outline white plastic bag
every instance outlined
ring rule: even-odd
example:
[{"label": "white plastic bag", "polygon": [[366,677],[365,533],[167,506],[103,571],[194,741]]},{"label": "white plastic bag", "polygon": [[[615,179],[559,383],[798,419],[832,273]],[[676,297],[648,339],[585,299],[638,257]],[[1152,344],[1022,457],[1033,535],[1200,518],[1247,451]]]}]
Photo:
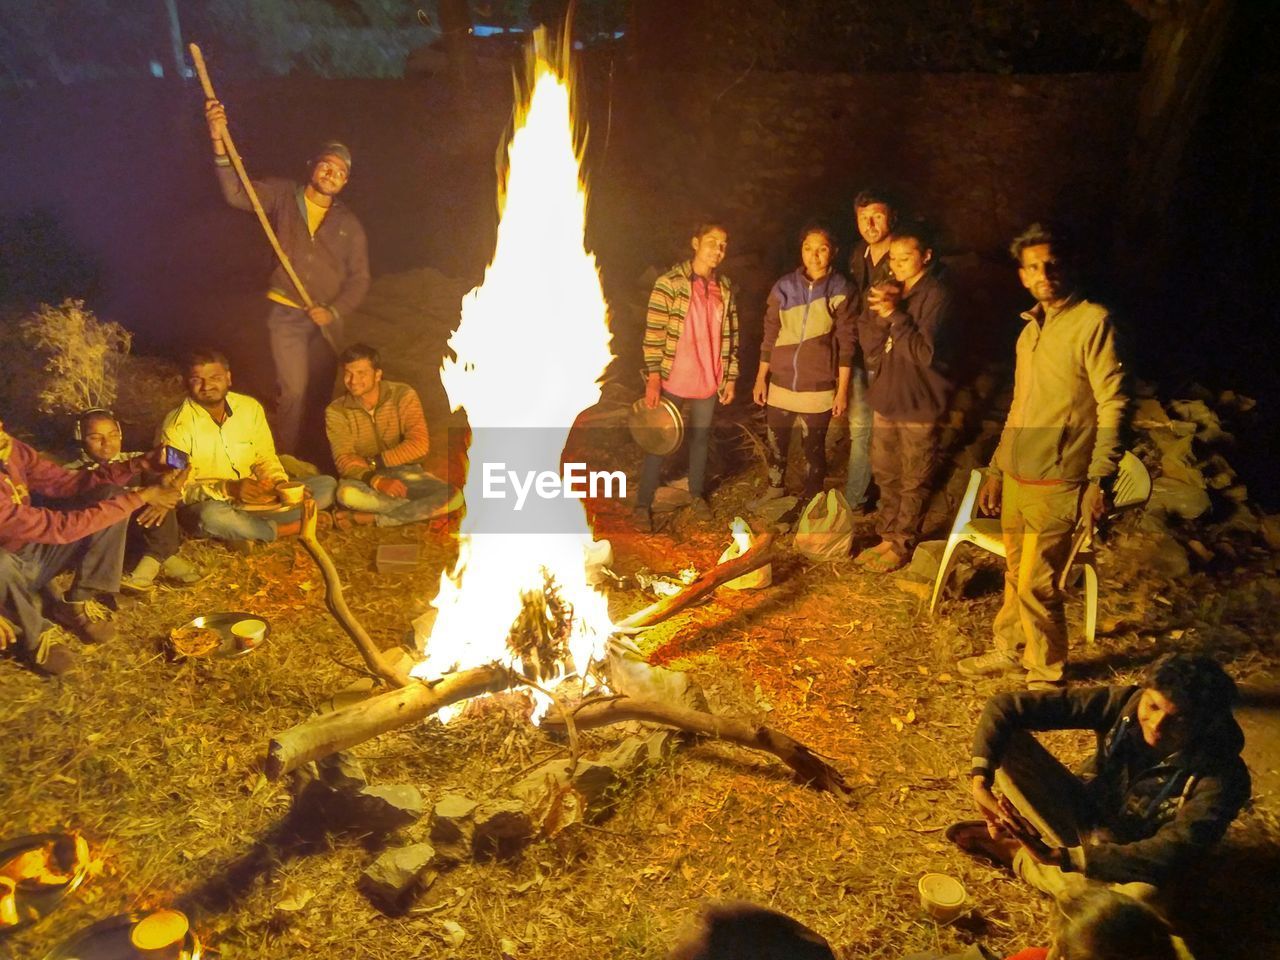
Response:
[{"label": "white plastic bag", "polygon": [[842,560],[848,557],[852,543],[853,531],[852,511],[842,493],[833,489],[816,495],[806,506],[799,520],[794,540],[795,549],[808,559],[820,562]]},{"label": "white plastic bag", "polygon": [[[722,554],[718,562],[723,563],[736,558],[747,552],[755,544],[750,528],[741,517],[736,517],[732,526],[733,541]],[[723,584],[726,588],[735,590],[758,589],[772,585],[771,564],[767,564]]]}]

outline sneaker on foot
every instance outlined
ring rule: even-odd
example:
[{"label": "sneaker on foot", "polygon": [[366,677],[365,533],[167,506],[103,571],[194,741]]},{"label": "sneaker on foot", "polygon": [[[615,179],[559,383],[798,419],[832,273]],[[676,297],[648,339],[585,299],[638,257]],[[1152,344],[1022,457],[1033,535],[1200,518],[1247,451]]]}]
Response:
[{"label": "sneaker on foot", "polygon": [[1002,651],[994,650],[982,655],[962,659],[956,663],[956,670],[963,675],[971,677],[1000,675],[1021,672],[1022,668],[1017,660]]},{"label": "sneaker on foot", "polygon": [[1067,688],[1067,682],[1063,679],[1055,680],[1035,679],[1026,681],[1027,689],[1033,691],[1048,691],[1061,690]]},{"label": "sneaker on foot", "polygon": [[175,554],[166,559],[161,565],[161,575],[167,581],[180,585],[193,585],[203,579],[204,574],[194,565]]},{"label": "sneaker on foot", "polygon": [[111,621],[111,611],[97,601],[91,600],[78,602],[59,600],[52,605],[49,616],[52,621],[66,629],[74,635],[83,643],[90,644],[105,642],[115,639],[116,634],[115,626]]},{"label": "sneaker on foot", "polygon": [[62,676],[74,669],[76,661],[74,653],[63,644],[54,641],[46,642],[42,641],[40,648],[31,659],[30,664],[33,671],[49,676]]},{"label": "sneaker on foot", "polygon": [[147,593],[155,588],[155,579],[162,569],[161,565],[154,557],[144,556],[138,562],[134,569],[121,579],[121,589],[128,593]]},{"label": "sneaker on foot", "polygon": [[713,513],[708,502],[705,497],[694,497],[689,506],[690,514],[696,519],[702,521],[707,521],[713,519]]}]

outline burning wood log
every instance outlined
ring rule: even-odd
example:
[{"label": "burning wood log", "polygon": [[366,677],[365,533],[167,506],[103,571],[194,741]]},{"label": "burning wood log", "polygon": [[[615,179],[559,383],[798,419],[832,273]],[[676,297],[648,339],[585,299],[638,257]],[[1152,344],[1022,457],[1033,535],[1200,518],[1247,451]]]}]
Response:
[{"label": "burning wood log", "polygon": [[[270,743],[266,768],[267,776],[275,781],[308,762],[318,760],[390,730],[424,719],[445,706],[488,693],[498,692],[526,681],[505,667],[489,666],[447,675],[434,685],[415,682],[408,686],[302,722],[274,738]],[[845,797],[851,792],[841,774],[798,741],[767,726],[756,726],[743,720],[625,696],[584,702],[571,712],[574,725],[580,729],[604,726],[629,720],[657,723],[704,737],[714,738],[773,754],[793,769],[803,782]],[[542,721],[547,727],[564,729],[567,725],[562,715],[554,712]]]},{"label": "burning wood log", "polygon": [[[623,696],[583,702],[572,712],[573,723],[581,730],[632,720],[656,723],[682,730],[700,736],[723,740],[772,754],[792,768],[803,783],[847,797],[852,791],[839,772],[817,756],[806,746],[787,735],[766,726],[756,726],[743,720],[651,701],[645,701]],[[564,718],[554,712],[543,719],[543,725],[552,729],[565,726]]]},{"label": "burning wood log", "polygon": [[[326,586],[326,607],[353,640],[372,673],[400,688],[304,721],[274,737],[269,744],[266,768],[269,778],[278,779],[310,761],[317,760],[401,726],[420,721],[444,707],[480,695],[502,691],[528,681],[505,667],[492,665],[450,674],[431,684],[410,679],[403,670],[388,663],[347,607],[334,563],[315,538],[315,503],[305,502],[301,540],[321,570]],[[697,734],[718,737],[773,752],[809,781],[823,781],[839,775],[811,755],[803,746],[775,732],[707,714],[625,698],[621,701],[633,710],[648,710],[647,718]],[[624,630],[655,624],[705,597],[719,586],[767,563],[773,539],[765,534],[751,550],[736,559],[717,565],[680,593],[633,614],[618,626]],[[618,722],[626,717],[598,721],[595,725]],[[820,768],[816,774],[810,769],[814,763]]]},{"label": "burning wood log", "polygon": [[266,765],[267,777],[275,780],[311,761],[320,759],[393,729],[427,718],[443,707],[474,697],[507,689],[524,680],[502,666],[490,665],[447,675],[433,684],[412,680],[405,687],[374,696],[353,705],[308,719],[281,733],[270,741]]},{"label": "burning wood log", "polygon": [[767,533],[760,536],[749,550],[736,558],[717,564],[680,592],[665,598],[629,616],[615,626],[619,632],[634,632],[640,628],[654,625],[693,605],[722,585],[755,570],[769,562],[773,539],[772,534]]},{"label": "burning wood log", "polygon": [[369,669],[375,675],[393,686],[403,687],[411,682],[406,672],[389,664],[363,627],[356,619],[346,604],[339,575],[333,562],[316,537],[317,521],[317,509],[314,501],[309,497],[303,501],[301,529],[299,539],[320,570],[325,586],[325,601],[327,609],[353,641]]}]

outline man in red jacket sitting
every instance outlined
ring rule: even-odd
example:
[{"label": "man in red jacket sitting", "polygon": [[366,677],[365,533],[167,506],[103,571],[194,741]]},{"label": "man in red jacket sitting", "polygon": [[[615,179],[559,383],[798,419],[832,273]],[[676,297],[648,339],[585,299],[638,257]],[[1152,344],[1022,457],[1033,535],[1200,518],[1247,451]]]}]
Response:
[{"label": "man in red jacket sitting", "polygon": [[[73,472],[40,457],[32,447],[7,435],[0,420],[0,652],[11,649],[36,672],[60,676],[74,666],[74,655],[47,630],[41,598],[50,580],[63,571],[74,570],[74,581],[65,598],[49,597],[48,617],[86,643],[101,642],[115,637],[109,611],[97,601],[98,595],[119,592],[129,515],[142,508],[157,516],[179,504],[182,474],[168,474],[157,484],[128,491],[121,488],[144,468],[163,469],[162,451],[114,464],[93,472]],[[33,506],[32,493],[53,506]]]}]

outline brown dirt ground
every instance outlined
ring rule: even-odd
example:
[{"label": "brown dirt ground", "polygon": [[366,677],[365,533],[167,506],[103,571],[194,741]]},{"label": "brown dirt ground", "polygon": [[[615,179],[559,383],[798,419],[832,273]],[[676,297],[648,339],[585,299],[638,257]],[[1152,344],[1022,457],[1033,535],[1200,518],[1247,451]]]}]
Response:
[{"label": "brown dirt ground", "polygon": [[[242,558],[214,545],[189,542],[183,552],[210,572],[200,585],[124,606],[116,643],[82,651],[79,674],[52,683],[0,662],[0,801],[5,837],[70,825],[85,831],[104,869],[52,918],[0,945],[15,957],[37,956],[76,929],[119,910],[178,904],[225,957],[493,958],[505,944],[521,960],[575,956],[658,959],[704,900],[746,898],[788,912],[828,936],[843,957],[890,957],[982,941],[998,953],[1042,941],[1051,906],[1006,875],[964,859],[942,839],[946,823],[971,814],[963,786],[969,739],[981,705],[998,684],[961,682],[953,675],[955,657],[983,647],[996,606],[996,572],[989,566],[932,621],[921,598],[846,563],[812,566],[790,553],[784,537],[770,590],[726,593],[641,637],[654,659],[690,671],[715,708],[767,722],[827,755],[856,788],[849,803],[796,784],[782,765],[763,755],[712,742],[687,748],[623,791],[609,820],[536,843],[513,862],[466,865],[442,872],[402,917],[385,917],[355,890],[355,879],[373,855],[359,837],[334,837],[307,846],[287,839],[288,788],[267,781],[259,768],[268,737],[309,715],[337,690],[362,676],[354,649],[324,610],[320,574],[298,544],[282,541]],[[1126,682],[1157,653],[1179,646],[1212,648],[1245,680],[1274,668],[1280,590],[1259,565],[1175,583],[1154,583],[1139,564],[1105,560],[1101,621],[1113,631],[1074,655],[1083,678]],[[562,746],[500,709],[443,725],[434,720],[369,741],[355,750],[375,783],[413,782],[430,801],[449,791],[495,796],[533,763],[565,752]],[[1265,956],[1280,948],[1280,934],[1269,923],[1279,836],[1273,725],[1255,802],[1232,829],[1185,912],[1188,935],[1204,957]],[[351,607],[383,645],[391,646],[428,602],[453,551],[447,529],[437,526],[324,534],[323,539],[346,579]],[[717,522],[701,530],[676,522],[649,538],[623,532],[617,505],[601,507],[600,524],[613,537],[619,574],[708,566],[727,543],[727,522],[764,479],[753,465],[722,484],[713,499]],[[216,609],[251,610],[270,619],[274,633],[255,655],[236,660],[176,665],[160,652],[164,633],[194,615]],[[914,884],[929,869],[956,874],[973,896],[969,919],[941,928],[921,915]],[[377,543],[420,542],[423,562],[412,574],[378,577],[371,567]],[[618,589],[610,604],[619,617],[649,602],[636,589]],[[597,465],[637,466],[633,450],[596,450]],[[605,730],[583,733],[588,756],[622,736]],[[1088,747],[1081,738],[1060,735],[1054,745],[1077,756]],[[404,832],[421,838],[425,822]]]}]

